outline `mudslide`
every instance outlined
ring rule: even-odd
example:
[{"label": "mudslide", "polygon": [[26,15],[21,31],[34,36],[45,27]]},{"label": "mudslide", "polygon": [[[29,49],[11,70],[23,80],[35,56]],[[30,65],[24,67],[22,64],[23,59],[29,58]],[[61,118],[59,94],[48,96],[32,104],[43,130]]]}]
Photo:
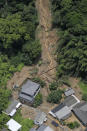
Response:
[{"label": "mudslide", "polygon": [[[55,75],[55,71],[56,63],[54,54],[56,49],[56,43],[58,39],[58,36],[56,36],[56,30],[52,30],[52,19],[50,7],[50,3],[49,0],[36,0],[36,6],[38,14],[39,20],[39,25],[38,30],[39,28],[38,37],[42,46],[42,59],[44,64],[41,65],[39,71],[40,75],[42,73],[44,75],[45,75],[46,78],[47,74],[51,75],[49,76],[53,76]],[[43,72],[49,71],[47,70],[51,70],[47,73],[43,73]]]}]

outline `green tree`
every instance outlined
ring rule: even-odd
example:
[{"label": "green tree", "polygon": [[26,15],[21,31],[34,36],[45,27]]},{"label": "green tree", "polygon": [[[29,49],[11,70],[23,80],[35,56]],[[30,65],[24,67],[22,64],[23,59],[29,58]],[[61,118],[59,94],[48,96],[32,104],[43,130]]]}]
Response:
[{"label": "green tree", "polygon": [[9,98],[11,97],[11,91],[7,89],[0,88],[0,114],[2,111],[3,110],[7,107],[9,102]]},{"label": "green tree", "polygon": [[53,91],[48,95],[47,100],[48,102],[53,103],[57,103],[55,104],[59,103],[62,98],[62,95],[63,91],[59,89],[57,91]]}]

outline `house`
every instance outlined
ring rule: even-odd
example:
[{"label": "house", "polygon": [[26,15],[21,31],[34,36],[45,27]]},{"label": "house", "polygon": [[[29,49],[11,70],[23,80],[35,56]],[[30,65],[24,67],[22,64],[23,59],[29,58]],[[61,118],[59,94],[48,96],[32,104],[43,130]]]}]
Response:
[{"label": "house", "polygon": [[6,126],[7,125],[9,130],[12,131],[17,131],[21,130],[21,126],[22,127],[19,123],[12,119],[11,119],[7,122]]},{"label": "house", "polygon": [[74,106],[76,106],[79,102],[80,104],[80,100],[74,95],[73,95],[66,97],[63,102],[64,105],[68,107],[69,107],[70,110],[72,110]]},{"label": "house", "polygon": [[82,102],[78,104],[73,108],[74,115],[75,114],[80,121],[81,121],[84,126],[87,126],[87,102]]},{"label": "house", "polygon": [[50,127],[45,125],[41,125],[40,127],[36,129],[33,128],[29,131],[55,131]]},{"label": "house", "polygon": [[66,89],[64,93],[66,95],[64,96],[69,96],[75,94],[75,91],[71,88],[67,88],[69,89]]},{"label": "house", "polygon": [[54,117],[58,119],[59,121],[67,119],[71,116],[71,113],[72,115],[71,111],[75,105],[76,106],[79,102],[80,103],[79,99],[75,96],[73,95],[66,97],[62,103],[49,112],[49,114],[50,114]]},{"label": "house", "polygon": [[15,100],[11,101],[11,103],[5,111],[2,112],[12,117],[12,115],[13,117],[19,107],[22,105],[19,101]]},{"label": "house", "polygon": [[34,121],[34,124],[38,125],[42,125],[47,119],[47,115],[43,112],[41,112],[39,111]]},{"label": "house", "polygon": [[34,82],[30,81],[32,80],[27,79],[22,86],[21,93],[20,91],[19,98],[22,102],[22,103],[26,103],[24,102],[32,104],[34,101],[35,96],[39,93],[40,89],[40,84],[38,84]]},{"label": "house", "polygon": [[49,112],[49,114],[50,114],[54,117],[58,119],[59,121],[64,120],[71,116],[71,110],[66,106],[62,103]]}]

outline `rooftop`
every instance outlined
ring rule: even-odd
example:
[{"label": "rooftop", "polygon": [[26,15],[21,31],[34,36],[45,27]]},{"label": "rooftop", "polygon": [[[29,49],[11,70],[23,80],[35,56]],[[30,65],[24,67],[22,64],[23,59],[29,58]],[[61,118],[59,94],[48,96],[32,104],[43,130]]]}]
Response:
[{"label": "rooftop", "polygon": [[77,117],[83,124],[83,125],[87,126],[87,103],[86,102],[82,102],[78,104],[73,108],[73,111]]},{"label": "rooftop", "polygon": [[70,108],[71,111],[73,107],[79,103],[80,103],[80,100],[74,95],[73,95],[66,97],[66,98],[63,102],[63,104]]},{"label": "rooftop", "polygon": [[66,106],[64,106],[64,107],[60,109],[60,110],[55,113],[56,117],[60,120],[64,120],[68,118],[70,115],[71,117],[71,110]]},{"label": "rooftop", "polygon": [[34,121],[34,122],[36,125],[40,125],[43,124],[43,123],[46,119],[46,114],[43,112],[38,112],[38,113]]},{"label": "rooftop", "polygon": [[69,88],[64,92],[65,96],[69,96],[74,94],[76,92],[71,88]]},{"label": "rooftop", "polygon": [[11,103],[5,111],[5,113],[11,116],[13,116],[15,113],[17,108],[19,108],[21,104],[19,101],[15,100],[14,100],[12,101],[11,102]]},{"label": "rooftop", "polygon": [[38,89],[39,87],[40,89],[40,85],[36,83],[31,81],[32,80],[27,79],[23,85],[22,84],[22,88],[21,92],[27,94],[31,96],[35,95],[34,94]]},{"label": "rooftop", "polygon": [[49,112],[53,117],[55,117],[60,120],[64,120],[68,118],[70,115],[71,117],[71,109],[70,111],[69,107],[66,106],[62,103]]},{"label": "rooftop", "polygon": [[6,126],[7,125],[9,130],[14,131],[19,131],[17,130],[21,129],[22,126],[14,120],[12,119],[11,119],[7,122]]}]

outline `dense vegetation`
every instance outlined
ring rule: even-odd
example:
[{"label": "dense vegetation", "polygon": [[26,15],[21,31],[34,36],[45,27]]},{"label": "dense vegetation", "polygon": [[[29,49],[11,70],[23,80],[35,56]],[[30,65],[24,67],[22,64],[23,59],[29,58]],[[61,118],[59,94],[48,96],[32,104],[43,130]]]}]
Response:
[{"label": "dense vegetation", "polygon": [[[38,23],[36,10],[35,7],[35,1],[33,0],[28,0],[25,2],[21,0],[17,1],[16,0],[12,1],[8,0],[6,1],[0,1],[0,39],[0,64],[1,62],[0,69],[0,76],[2,76],[2,78],[0,81],[0,85],[2,84],[6,84],[5,82],[10,78],[12,73],[18,70],[19,71],[24,64],[27,65],[29,65],[35,62],[39,57],[41,52],[41,48],[40,44],[38,40],[36,42],[35,37],[35,31]],[[5,81],[2,80],[5,79]]]},{"label": "dense vegetation", "polygon": [[38,93],[36,97],[35,98],[33,105],[34,108],[35,106],[35,108],[41,105],[43,101],[43,98],[41,93]]},{"label": "dense vegetation", "polygon": [[52,103],[56,103],[56,104],[60,103],[60,102],[62,98],[63,91],[59,89],[57,90],[50,91],[52,92],[48,95],[47,100],[48,102]]},{"label": "dense vegetation", "polygon": [[[36,63],[40,56],[41,52],[41,46],[38,40],[35,40],[35,31],[38,24],[37,13],[35,7],[35,0],[25,0],[27,1],[21,0],[0,0],[0,113],[8,106],[9,97],[11,96],[11,92],[7,89],[6,88],[7,81],[9,80],[15,71],[20,71],[23,66],[26,65],[30,65],[34,63]],[[3,118],[3,115],[2,113],[0,117]],[[2,123],[1,122],[0,125],[0,129],[2,125]],[[27,119],[27,123],[29,124],[29,122]]]},{"label": "dense vegetation", "polygon": [[69,75],[81,76],[83,78],[87,78],[87,0],[51,0],[52,4],[53,18],[53,27],[55,27],[59,29],[60,40],[59,40],[57,53],[58,55],[58,64],[59,64],[57,69],[58,71],[58,76]]},{"label": "dense vegetation", "polygon": [[80,126],[80,124],[76,121],[72,122],[71,122],[66,125],[71,129],[79,128]]}]

